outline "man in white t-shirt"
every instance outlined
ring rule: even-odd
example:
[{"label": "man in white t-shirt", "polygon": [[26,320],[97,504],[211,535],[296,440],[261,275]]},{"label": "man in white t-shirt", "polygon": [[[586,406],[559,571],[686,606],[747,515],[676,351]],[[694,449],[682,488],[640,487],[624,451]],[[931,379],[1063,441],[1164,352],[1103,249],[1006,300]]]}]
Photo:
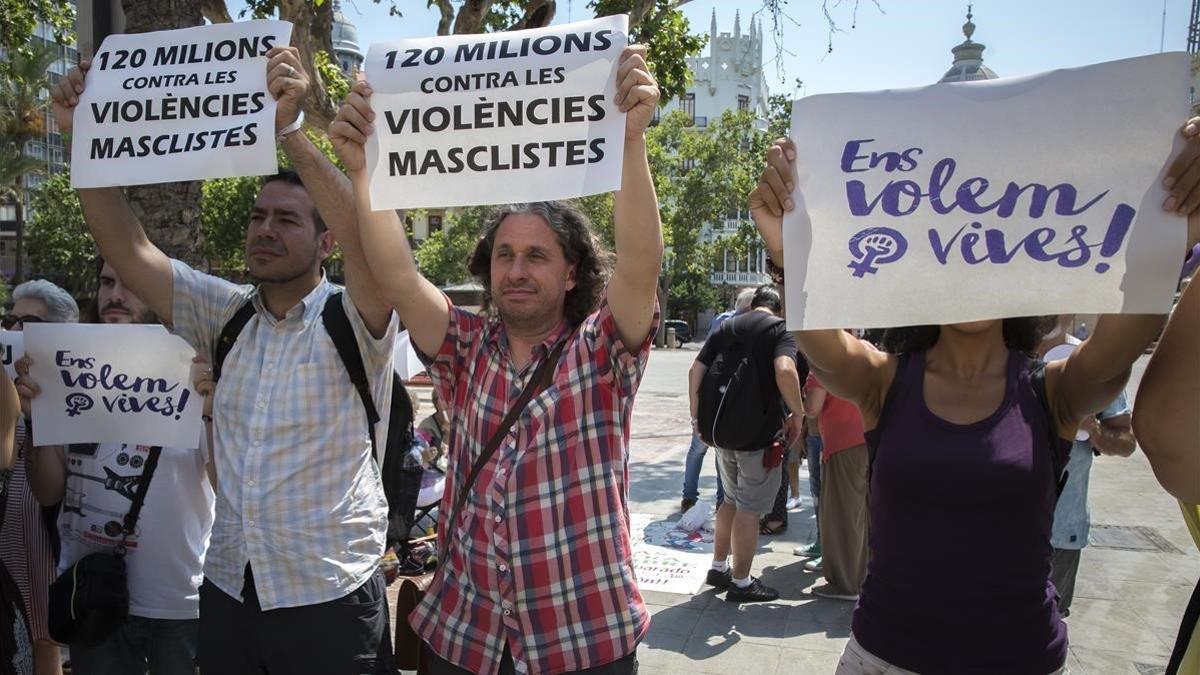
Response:
[{"label": "man in white t-shirt", "polygon": [[[125,674],[194,675],[198,641],[199,589],[203,577],[202,568],[214,516],[214,493],[205,467],[210,461],[207,448],[163,448],[145,494],[145,499],[134,533],[126,540],[126,560],[130,602],[130,620],[102,643],[93,647],[70,646],[72,670],[76,675]],[[62,547],[58,568],[60,575],[86,554],[113,548],[120,542],[123,518],[129,511],[134,493],[143,487],[143,474],[150,447],[131,444],[82,444],[40,447],[32,453],[29,480],[35,496],[44,506],[62,503],[58,523]],[[104,263],[100,269],[95,314],[100,323],[156,323],[159,319],[123,285],[112,267]],[[37,386],[28,379],[28,364],[23,362],[17,388],[26,397],[36,395]]]}]

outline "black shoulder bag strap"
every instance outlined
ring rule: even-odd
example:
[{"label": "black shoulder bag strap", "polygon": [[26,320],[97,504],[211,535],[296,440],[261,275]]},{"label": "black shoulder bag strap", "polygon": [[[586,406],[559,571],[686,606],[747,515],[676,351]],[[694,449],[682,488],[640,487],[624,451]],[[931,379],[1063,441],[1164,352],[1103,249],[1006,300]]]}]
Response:
[{"label": "black shoulder bag strap", "polygon": [[122,520],[122,537],[114,551],[120,556],[125,555],[125,546],[127,538],[133,534],[138,519],[151,481],[156,469],[162,449],[162,446],[152,446],[150,450],[142,471],[137,490],[133,498],[129,510]]},{"label": "black shoulder bag strap", "polygon": [[223,363],[244,327],[254,315],[255,311],[251,300],[247,300],[223,327],[220,334],[214,351],[212,367],[213,383],[217,382],[220,377]]},{"label": "black shoulder bag strap", "polygon": [[375,434],[375,426],[381,418],[373,400],[364,364],[353,329],[342,303],[342,292],[329,295],[322,310],[322,322],[331,339],[356,391],[360,398],[367,415],[368,431],[373,451],[378,452]]},{"label": "black shoulder bag strap", "polygon": [[[482,469],[494,455],[518,418],[535,395],[551,383],[553,374],[563,351],[574,335],[573,331],[558,343],[532,375],[518,398],[511,407],[475,462],[461,488],[446,521],[448,526],[452,527]],[[447,557],[450,532],[439,538],[446,543],[444,549],[439,551],[438,566],[444,565]]]}]

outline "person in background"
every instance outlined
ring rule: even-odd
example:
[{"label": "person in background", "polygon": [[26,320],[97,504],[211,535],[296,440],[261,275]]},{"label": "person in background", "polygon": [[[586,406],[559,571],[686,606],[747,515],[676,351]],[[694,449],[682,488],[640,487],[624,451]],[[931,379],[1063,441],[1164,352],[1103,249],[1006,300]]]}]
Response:
[{"label": "person in background", "polygon": [[[693,432],[685,460],[685,470],[680,511],[686,513],[699,500],[699,478],[708,449],[698,433]],[[748,311],[755,292],[755,288],[746,288],[739,292],[730,310],[717,315],[714,319],[706,337],[706,341],[712,337],[723,323],[733,317]],[[718,508],[724,499],[724,492],[718,470],[717,477],[717,486],[715,503]]]},{"label": "person in background", "polygon": [[[1070,613],[1082,549],[1087,546],[1090,528],[1090,509],[1088,505],[1089,478],[1094,454],[1127,457],[1133,453],[1136,445],[1132,432],[1130,406],[1123,390],[1110,405],[1098,414],[1084,418],[1075,438],[1066,467],[1067,479],[1058,498],[1055,511],[1051,542],[1054,549],[1051,578],[1057,592],[1059,613],[1066,618]],[[1064,358],[1082,342],[1068,333],[1073,318],[1072,314],[1049,318],[1053,327],[1038,346],[1038,354],[1044,361]]]},{"label": "person in background", "polygon": [[[0,675],[29,675],[35,672],[34,647],[23,598],[2,560],[0,560],[0,656]],[[0,530],[6,517],[4,499],[8,491],[18,450],[15,441],[16,424],[21,414],[16,390],[5,369],[0,368]]]},{"label": "person in background", "polygon": [[815,402],[811,398],[811,394],[806,385],[802,390],[806,413],[804,446],[806,460],[808,464],[810,493],[813,501],[814,516],[816,523],[815,536],[811,543],[793,548],[793,555],[808,559],[805,564],[805,569],[816,572],[823,572],[821,560],[822,555],[820,531],[820,498],[822,487],[821,477],[822,455],[823,446],[819,426],[819,419],[813,411]]},{"label": "person in background", "polygon": [[[8,491],[3,495],[6,517],[0,527],[0,561],[4,564],[20,591],[34,640],[36,675],[56,675],[62,672],[59,646],[50,638],[48,624],[48,588],[55,578],[55,565],[58,546],[55,509],[43,507],[36,499],[28,483],[29,457],[32,450],[30,419],[24,414],[17,419],[15,434],[17,454]],[[23,330],[24,326],[33,323],[76,323],[79,317],[79,306],[67,291],[46,280],[33,280],[18,285],[13,292],[14,307],[0,320],[0,325],[6,330]]]}]

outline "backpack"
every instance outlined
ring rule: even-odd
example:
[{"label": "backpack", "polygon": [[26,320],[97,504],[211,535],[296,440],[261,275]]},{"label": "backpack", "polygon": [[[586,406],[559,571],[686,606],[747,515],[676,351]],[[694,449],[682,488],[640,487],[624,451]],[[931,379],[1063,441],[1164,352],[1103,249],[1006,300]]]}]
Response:
[{"label": "backpack", "polygon": [[[760,375],[760,365],[755,357],[756,336],[738,336],[731,333],[728,344],[716,355],[704,374],[699,387],[698,398],[697,427],[701,438],[707,445],[731,451],[753,451],[765,448],[779,430],[780,419],[770,419],[769,411],[775,407],[768,405]],[[784,320],[777,317],[766,326],[772,328]],[[774,382],[765,390],[776,397]]]},{"label": "backpack", "polygon": [[[404,509],[411,500],[404,497],[410,482],[402,469],[404,457],[411,447],[413,436],[413,408],[406,389],[398,374],[393,370],[389,427],[380,472],[388,509],[387,546],[400,550],[407,541],[413,515]],[[329,295],[322,310],[322,322],[361,400],[367,416],[368,431],[374,456],[378,462],[378,448],[374,427],[381,418],[373,400],[364,364],[352,327],[343,307],[341,291]],[[223,363],[242,330],[256,312],[248,299],[222,328],[215,350],[212,369],[214,383],[219,380]]]}]

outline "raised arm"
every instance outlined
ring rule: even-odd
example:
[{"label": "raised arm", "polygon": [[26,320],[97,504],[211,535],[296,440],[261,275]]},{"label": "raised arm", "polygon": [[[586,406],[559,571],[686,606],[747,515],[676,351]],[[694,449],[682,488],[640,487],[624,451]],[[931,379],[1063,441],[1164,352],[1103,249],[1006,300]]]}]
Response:
[{"label": "raised arm", "polygon": [[1160,483],[1169,493],[1188,504],[1200,504],[1200,281],[1193,280],[1186,288],[1172,315],[1142,378],[1135,402],[1133,421],[1134,432]]},{"label": "raised arm", "polygon": [[15,463],[17,451],[15,443],[15,433],[17,420],[20,414],[20,408],[18,396],[14,385],[6,371],[0,368],[0,471],[11,469]]},{"label": "raised arm", "polygon": [[[357,229],[353,191],[349,179],[309,139],[301,130],[284,135],[280,140],[280,145],[304,183],[306,190],[328,228],[342,248],[346,288],[368,330],[377,338],[384,336],[389,322],[392,308],[383,299],[367,267]],[[276,129],[285,129],[297,119],[303,102],[308,93],[309,81],[305,70],[301,67],[298,49],[290,46],[276,46],[267,53],[268,90],[277,100]]]},{"label": "raised arm", "polygon": [[[1158,315],[1127,315],[1102,315],[1091,335],[1066,360],[1047,364],[1047,388],[1062,436],[1070,437],[1082,419],[1103,409],[1121,392],[1130,375],[1132,364],[1160,334],[1165,317]],[[1180,265],[1184,254],[1200,241],[1200,118],[1193,118],[1186,123],[1181,132],[1187,140],[1184,149],[1168,169],[1162,185],[1168,192],[1163,205],[1164,209],[1188,216],[1186,246],[1180,252]],[[1190,348],[1197,351],[1197,344],[1194,340]],[[1169,368],[1179,368],[1173,362]]]},{"label": "raised arm", "polygon": [[[149,240],[136,216],[130,208],[121,190],[117,188],[79,189],[79,195],[86,222],[103,257],[117,271],[123,282],[166,323],[171,324],[173,275],[169,258]],[[54,115],[61,132],[66,133],[72,129],[74,110],[83,91],[85,74],[90,67],[90,61],[84,60],[51,88]]]},{"label": "raised arm", "polygon": [[626,115],[625,147],[622,169],[622,188],[615,194],[614,229],[617,262],[608,290],[608,299],[622,343],[629,349],[636,349],[647,337],[653,321],[654,305],[664,246],[657,199],[647,159],[645,133],[659,98],[659,89],[645,61],[645,46],[635,45],[624,49],[618,70],[615,102]]},{"label": "raised arm", "polygon": [[[807,359],[812,370],[833,394],[859,404],[868,428],[873,428],[885,392],[895,372],[895,357],[870,348],[841,329],[800,331],[796,333],[797,346]],[[748,199],[749,208],[772,262],[783,268],[783,215],[796,207],[792,195],[795,188],[795,145],[791,139],[782,138],[776,140],[767,151],[766,164],[758,184]]]},{"label": "raised arm", "polygon": [[329,130],[331,141],[348,174],[354,192],[354,211],[362,250],[380,298],[396,309],[400,319],[408,329],[413,342],[425,355],[432,356],[440,350],[449,324],[449,303],[439,289],[421,275],[414,258],[401,220],[395,210],[372,211],[363,144],[374,129],[369,99],[372,92],[368,82],[358,82],[352,89]]}]

